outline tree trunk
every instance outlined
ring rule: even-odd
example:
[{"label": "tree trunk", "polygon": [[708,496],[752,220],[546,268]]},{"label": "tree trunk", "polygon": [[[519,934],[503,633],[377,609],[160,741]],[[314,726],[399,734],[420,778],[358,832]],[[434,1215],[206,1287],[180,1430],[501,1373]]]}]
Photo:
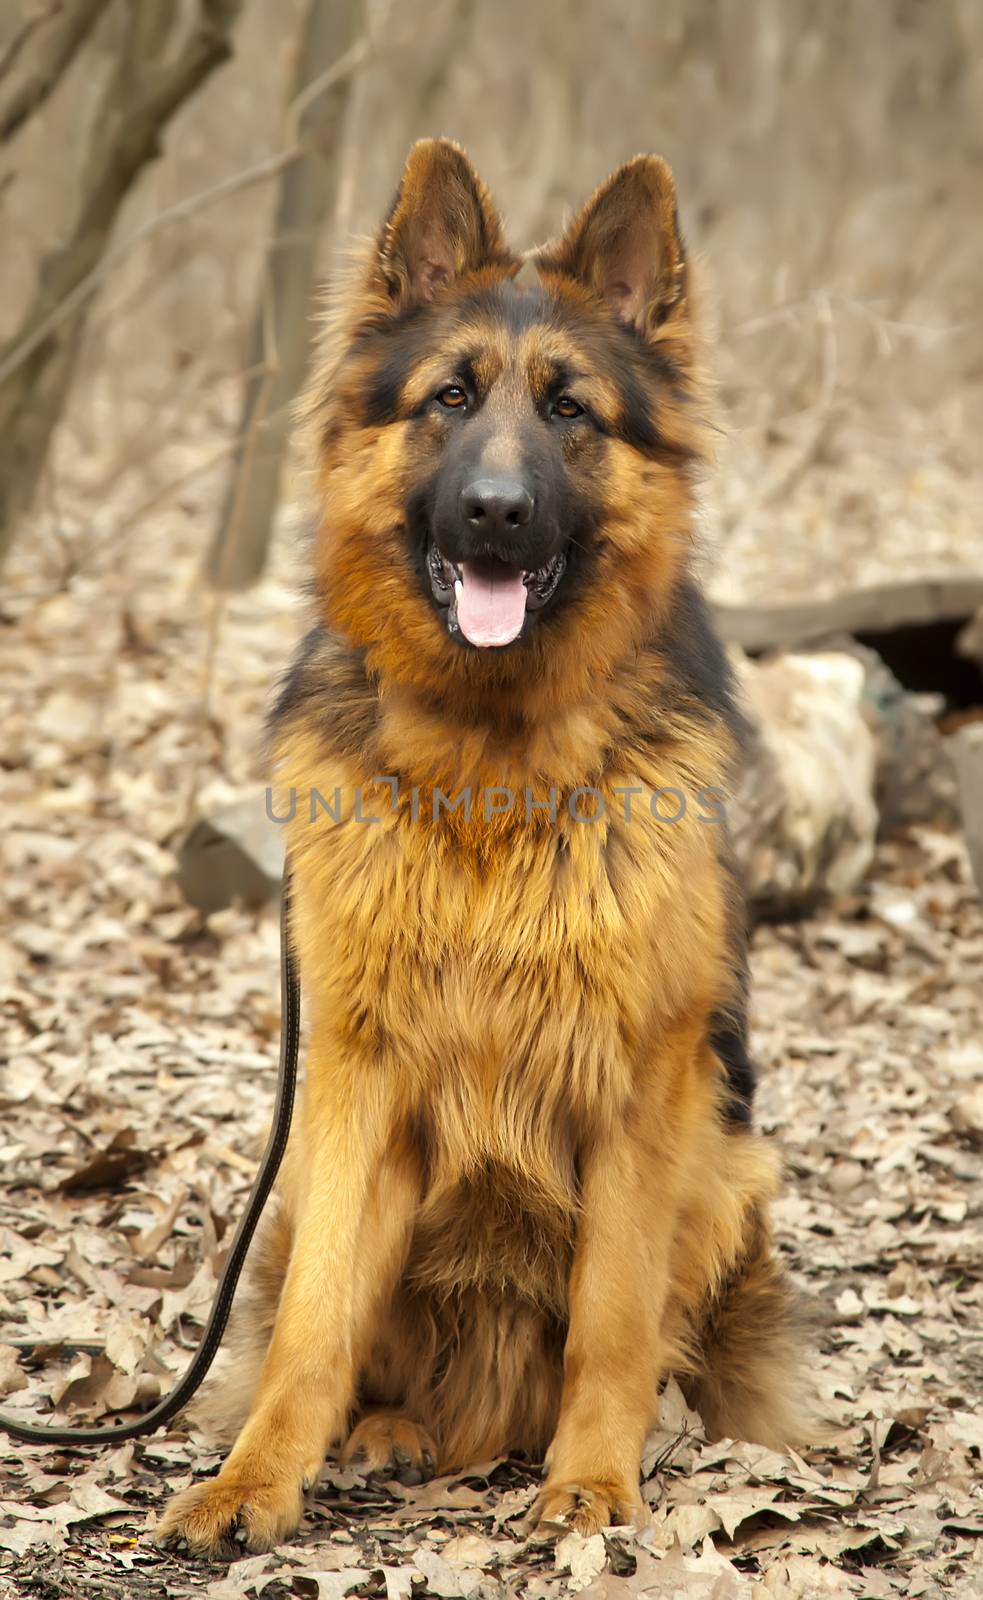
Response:
[{"label": "tree trunk", "polygon": [[97,108],[78,210],[68,240],[43,261],[34,298],[15,335],[0,352],[0,561],[7,552],[18,521],[30,507],[69,389],[90,299],[73,306],[70,298],[104,257],[119,210],[144,167],[161,153],[161,134],[176,111],[232,52],[232,35],[243,0],[199,0],[197,14],[175,54],[164,52],[177,10],[172,0],[133,0],[118,62]]},{"label": "tree trunk", "polygon": [[238,591],[255,582],[263,570],[278,500],[292,404],[305,378],[311,339],[310,317],[320,234],[334,208],[338,187],[342,128],[351,90],[351,74],[345,74],[321,95],[313,92],[317,82],[353,45],[363,13],[363,0],[310,0],[300,36],[291,104],[313,89],[299,120],[298,141],[311,151],[285,170],[279,186],[274,226],[264,266],[252,330],[237,448],[232,464],[224,506],[206,563],[209,582],[221,590]]}]

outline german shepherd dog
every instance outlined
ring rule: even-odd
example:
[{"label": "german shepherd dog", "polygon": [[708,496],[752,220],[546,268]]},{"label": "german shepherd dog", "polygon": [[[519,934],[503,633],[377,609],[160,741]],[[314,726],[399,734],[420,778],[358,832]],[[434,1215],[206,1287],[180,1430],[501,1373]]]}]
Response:
[{"label": "german shepherd dog", "polygon": [[329,1448],[368,1471],[443,1472],[512,1452],[547,1465],[532,1519],[583,1531],[644,1519],[639,1462],[664,1378],[674,1372],[711,1432],[779,1445],[795,1425],[797,1383],[792,1298],[772,1248],[766,1208],[777,1183],[775,1158],[751,1128],[743,911],[720,816],[741,733],[727,666],[692,573],[694,485],[709,433],[692,283],[667,164],[643,155],[623,166],[589,199],[560,240],[524,258],[510,251],[487,191],[459,147],[439,139],[412,148],[391,212],[331,324],[305,409],[317,453],[316,622],[291,670],[271,724],[294,886],[294,933],[311,1025],[304,1097],[276,1199],[253,1254],[250,1284],[206,1409],[235,1443],[219,1475],[176,1497],[159,1533],[202,1553],[269,1549],[295,1529]]}]

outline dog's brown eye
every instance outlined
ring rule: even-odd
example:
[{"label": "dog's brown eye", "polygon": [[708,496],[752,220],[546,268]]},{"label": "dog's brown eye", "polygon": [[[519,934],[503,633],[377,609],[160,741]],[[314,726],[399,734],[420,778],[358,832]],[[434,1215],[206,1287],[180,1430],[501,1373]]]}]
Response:
[{"label": "dog's brown eye", "polygon": [[467,402],[467,395],[462,387],[455,385],[449,385],[439,391],[436,397],[440,404],[448,408],[455,409],[465,406]]},{"label": "dog's brown eye", "polygon": [[553,405],[553,414],[566,420],[573,419],[583,415],[584,408],[570,396],[561,396]]}]

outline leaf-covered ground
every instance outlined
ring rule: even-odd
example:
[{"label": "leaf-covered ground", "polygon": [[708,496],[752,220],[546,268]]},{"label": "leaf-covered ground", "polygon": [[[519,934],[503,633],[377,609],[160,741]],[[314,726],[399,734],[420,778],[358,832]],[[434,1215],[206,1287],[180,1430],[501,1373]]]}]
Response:
[{"label": "leaf-covered ground", "polygon": [[[147,1537],[165,1496],[217,1461],[182,1429],[103,1452],[27,1449],[0,1438],[0,1596],[69,1597],[410,1596],[683,1596],[707,1600],[777,1597],[983,1595],[981,1179],[983,1132],[983,920],[958,836],[924,831],[881,848],[868,880],[851,899],[794,926],[759,928],[754,945],[754,1035],[761,1073],[757,1118],[784,1150],[789,1176],[777,1216],[782,1246],[814,1314],[811,1363],[825,1416],[823,1438],[801,1456],[706,1439],[671,1385],[645,1460],[653,1526],[645,1534],[527,1540],[521,1523],[536,1481],[519,1462],[485,1462],[456,1478],[409,1489],[327,1469],[299,1538],[276,1553],[209,1568],[160,1554]],[[165,1393],[191,1356],[261,1146],[272,1100],[278,1018],[276,913],[225,912],[204,920],[182,903],[173,880],[173,846],[192,810],[241,795],[262,773],[259,733],[263,705],[303,620],[291,575],[280,569],[255,591],[210,610],[197,579],[195,493],[128,536],[120,511],[54,519],[20,555],[0,618],[5,664],[2,867],[7,909],[0,946],[6,1060],[0,1076],[0,1392],[3,1404],[81,1422]]]}]

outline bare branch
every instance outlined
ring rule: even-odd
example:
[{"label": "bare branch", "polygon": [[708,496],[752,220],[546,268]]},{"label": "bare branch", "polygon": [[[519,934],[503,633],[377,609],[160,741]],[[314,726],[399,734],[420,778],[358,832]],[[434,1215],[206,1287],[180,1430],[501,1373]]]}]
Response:
[{"label": "bare branch", "polygon": [[43,14],[27,21],[8,47],[0,76],[6,75],[32,35],[36,34],[34,50],[27,57],[21,79],[14,81],[7,96],[0,99],[0,143],[6,143],[23,124],[48,98],[71,64],[79,48],[106,7],[108,0],[60,0]]}]

